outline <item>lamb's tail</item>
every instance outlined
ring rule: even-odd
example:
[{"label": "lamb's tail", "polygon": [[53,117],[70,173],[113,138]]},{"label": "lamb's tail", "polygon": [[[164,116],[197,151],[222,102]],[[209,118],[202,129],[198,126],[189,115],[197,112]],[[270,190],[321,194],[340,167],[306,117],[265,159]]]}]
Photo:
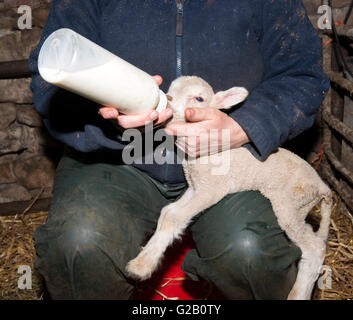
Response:
[{"label": "lamb's tail", "polygon": [[329,231],[331,214],[332,208],[332,195],[331,190],[328,189],[328,191],[326,191],[324,196],[321,201],[321,210],[320,208],[321,218],[320,227],[316,234],[323,240],[326,241],[328,236]]}]

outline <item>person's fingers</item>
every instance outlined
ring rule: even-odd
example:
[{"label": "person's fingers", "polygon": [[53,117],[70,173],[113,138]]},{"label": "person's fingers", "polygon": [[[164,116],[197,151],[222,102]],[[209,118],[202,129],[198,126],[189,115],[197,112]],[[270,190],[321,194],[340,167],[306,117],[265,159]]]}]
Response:
[{"label": "person's fingers", "polygon": [[155,121],[154,125],[158,125],[165,122],[166,121],[173,116],[173,111],[171,108],[167,108],[160,113],[154,111],[137,115],[120,115],[118,119],[120,125],[124,128],[133,128],[143,126],[153,121]]},{"label": "person's fingers", "polygon": [[214,146],[214,147],[210,145],[210,138],[208,134],[202,134],[199,136],[191,136],[187,137],[181,136],[177,137],[176,142],[177,147],[181,149],[182,151],[190,156],[197,157],[215,153],[216,146]]},{"label": "person's fingers", "polygon": [[120,126],[126,129],[129,128],[135,128],[143,126],[149,123],[158,119],[159,115],[157,111],[149,111],[136,115],[121,115],[118,117],[118,121]]},{"label": "person's fingers", "polygon": [[176,122],[166,126],[166,133],[171,135],[180,136],[198,136],[202,134],[207,132],[207,126],[201,122],[215,119],[218,115],[217,112],[222,112],[218,110],[213,108],[190,108],[185,110],[185,117],[188,122],[187,123],[183,122]]},{"label": "person's fingers", "polygon": [[199,153],[196,149],[188,147],[182,141],[178,141],[178,139],[175,143],[178,148],[182,150],[185,154],[187,154],[192,157],[197,157],[197,156]]},{"label": "person's fingers", "polygon": [[99,112],[102,117],[106,119],[117,119],[119,115],[119,113],[117,109],[113,107],[106,106],[102,106],[99,110]]},{"label": "person's fingers", "polygon": [[179,137],[175,140],[175,144],[181,149],[185,152],[187,148],[186,139],[186,137]]},{"label": "person's fingers", "polygon": [[144,125],[153,121],[156,121],[155,125],[163,123],[173,116],[173,110],[170,108],[168,108],[159,113],[156,111],[150,111],[146,112],[136,115],[127,115],[119,114],[117,108],[105,106],[101,108],[100,107],[99,112],[103,118],[108,119],[117,119],[120,126],[126,129],[129,128],[134,128],[144,126]]},{"label": "person's fingers", "polygon": [[199,123],[194,123],[174,122],[176,123],[168,124],[165,129],[165,130],[167,134],[177,136],[197,136],[207,132],[208,130],[207,126],[203,125]]},{"label": "person's fingers", "polygon": [[159,113],[159,115],[158,119],[155,124],[155,125],[159,125],[159,124],[163,123],[169,119],[173,116],[173,110],[170,108],[168,108],[164,110]]},{"label": "person's fingers", "polygon": [[178,137],[175,142],[178,147],[186,153],[191,156],[196,156],[200,151],[200,137]]},{"label": "person's fingers", "polygon": [[207,120],[211,120],[215,118],[220,111],[218,109],[212,108],[187,108],[185,111],[185,117],[186,121],[193,122],[203,121]]},{"label": "person's fingers", "polygon": [[180,149],[185,153],[187,153],[186,150],[186,146],[184,142],[178,139],[178,140],[175,141],[176,146]]},{"label": "person's fingers", "polygon": [[162,83],[163,81],[163,78],[159,75],[154,75],[153,77],[157,83],[159,87]]},{"label": "person's fingers", "polygon": [[200,136],[190,136],[188,137],[178,137],[177,140],[180,144],[181,143],[185,144],[185,147],[189,149],[193,149],[197,150],[199,149],[200,141]]}]

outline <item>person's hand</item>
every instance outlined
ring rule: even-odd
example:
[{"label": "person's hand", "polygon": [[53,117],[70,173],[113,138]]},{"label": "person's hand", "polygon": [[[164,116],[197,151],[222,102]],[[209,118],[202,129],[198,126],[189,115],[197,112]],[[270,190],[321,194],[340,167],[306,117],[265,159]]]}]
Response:
[{"label": "person's hand", "polygon": [[[166,121],[173,116],[173,111],[171,108],[167,108],[159,113],[157,111],[153,110],[143,113],[136,115],[127,115],[119,114],[118,109],[112,107],[106,106],[102,106],[99,111],[103,118],[112,120],[116,124],[120,126],[125,129],[132,128],[142,127],[151,122],[154,122],[154,127]],[[163,81],[162,77],[157,75],[153,77],[156,81],[159,86]]]},{"label": "person's hand", "polygon": [[[217,153],[223,150],[231,149],[240,147],[250,141],[249,137],[236,121],[223,112],[215,108],[189,108],[185,110],[185,118],[187,122],[176,122],[166,126],[166,133],[172,135],[177,136],[176,145],[186,153],[191,156],[196,157]],[[224,135],[222,139],[222,131]]]}]

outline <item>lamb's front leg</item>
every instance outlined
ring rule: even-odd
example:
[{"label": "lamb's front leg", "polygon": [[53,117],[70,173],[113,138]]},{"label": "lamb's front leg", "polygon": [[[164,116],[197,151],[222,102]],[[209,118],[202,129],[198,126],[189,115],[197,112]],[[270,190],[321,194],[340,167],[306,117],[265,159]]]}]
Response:
[{"label": "lamb's front leg", "polygon": [[210,194],[210,190],[194,190],[190,187],[178,201],[167,206],[162,209],[155,234],[151,238],[137,257],[129,262],[126,269],[127,269],[129,276],[141,280],[148,279],[155,270],[161,260],[166,249],[175,239],[179,237],[188,225],[193,217],[205,209],[216,203],[223,198],[227,194]]},{"label": "lamb's front leg", "polygon": [[193,188],[188,188],[181,198],[177,201],[162,208],[155,233],[144,247],[137,257],[128,263],[126,269],[130,277],[140,280],[144,280],[150,278],[151,274],[157,267],[164,252],[174,238],[174,234],[169,230],[169,235],[167,230],[168,222],[166,223],[165,219],[166,215],[170,216],[172,212],[180,212],[181,208],[189,202],[194,193]]}]

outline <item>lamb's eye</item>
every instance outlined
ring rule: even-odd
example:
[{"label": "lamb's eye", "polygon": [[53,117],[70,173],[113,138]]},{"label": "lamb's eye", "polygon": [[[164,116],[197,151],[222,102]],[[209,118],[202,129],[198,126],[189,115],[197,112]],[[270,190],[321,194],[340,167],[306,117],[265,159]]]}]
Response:
[{"label": "lamb's eye", "polygon": [[196,100],[199,102],[204,102],[204,99],[201,97],[196,97]]}]

